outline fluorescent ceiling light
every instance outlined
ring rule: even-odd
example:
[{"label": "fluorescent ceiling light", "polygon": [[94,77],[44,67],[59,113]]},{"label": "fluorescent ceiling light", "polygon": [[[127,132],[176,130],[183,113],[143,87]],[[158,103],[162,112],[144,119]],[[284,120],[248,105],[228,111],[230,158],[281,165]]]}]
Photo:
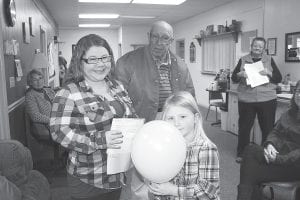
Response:
[{"label": "fluorescent ceiling light", "polygon": [[110,24],[79,24],[79,27],[90,28],[101,28],[99,27],[103,28],[110,27]]},{"label": "fluorescent ceiling light", "polygon": [[79,14],[79,18],[117,18],[120,16],[117,14]]},{"label": "fluorescent ceiling light", "polygon": [[123,15],[119,17],[122,18],[126,18],[141,19],[151,19],[156,17],[154,16],[127,16]]},{"label": "fluorescent ceiling light", "polygon": [[186,1],[187,0],[133,0],[132,3],[141,4],[155,4],[170,5],[178,5]]},{"label": "fluorescent ceiling light", "polygon": [[89,3],[129,3],[132,1],[130,0],[78,0],[78,2]]}]

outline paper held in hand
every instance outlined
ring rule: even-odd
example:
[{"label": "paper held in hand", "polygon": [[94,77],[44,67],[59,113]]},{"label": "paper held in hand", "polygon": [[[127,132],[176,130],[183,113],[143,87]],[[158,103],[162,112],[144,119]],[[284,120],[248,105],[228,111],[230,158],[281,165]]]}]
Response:
[{"label": "paper held in hand", "polygon": [[259,72],[263,70],[264,70],[263,62],[259,61],[251,64],[245,64],[244,68],[246,72],[248,77],[246,80],[248,85],[249,85],[253,88],[255,87],[269,82],[269,78],[265,75],[261,75]]},{"label": "paper held in hand", "polygon": [[114,174],[127,171],[131,166],[132,168],[131,155],[131,147],[132,141],[135,135],[143,125],[144,123],[144,119],[134,118],[114,118],[112,122],[111,130],[117,130],[122,132],[123,136],[123,142],[120,149],[107,149],[107,174]]}]

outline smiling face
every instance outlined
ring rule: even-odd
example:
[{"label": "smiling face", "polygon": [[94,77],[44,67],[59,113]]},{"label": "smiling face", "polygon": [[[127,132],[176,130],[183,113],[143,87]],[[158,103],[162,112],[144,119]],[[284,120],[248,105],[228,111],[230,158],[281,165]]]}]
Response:
[{"label": "smiling face", "polygon": [[[105,62],[103,60],[99,60],[94,64],[90,64],[83,60],[82,59],[82,63],[84,78],[89,81],[94,82],[102,81],[109,73],[111,69],[111,61]],[[104,58],[110,56],[108,52],[104,47],[100,46],[94,46],[90,47],[83,57],[83,59],[94,58]]]},{"label": "smiling face", "polygon": [[265,47],[265,43],[264,42],[259,40],[255,40],[251,46],[251,51],[253,55],[257,56],[261,56],[264,51]]},{"label": "smiling face", "polygon": [[44,87],[44,79],[42,75],[34,73],[34,74],[31,75],[31,87],[33,87],[35,89],[40,89]]},{"label": "smiling face", "polygon": [[166,110],[165,115],[165,121],[166,121],[174,125],[182,134],[186,141],[190,142],[194,137],[194,131],[196,119],[196,115],[190,111],[190,110],[180,106],[171,106]]}]

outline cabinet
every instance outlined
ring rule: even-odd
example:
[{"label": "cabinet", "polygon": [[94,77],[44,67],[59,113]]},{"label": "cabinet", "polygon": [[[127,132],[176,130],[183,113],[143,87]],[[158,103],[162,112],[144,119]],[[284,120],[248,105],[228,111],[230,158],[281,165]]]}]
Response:
[{"label": "cabinet", "polygon": [[237,92],[235,91],[228,91],[228,109],[227,126],[228,131],[229,131],[237,135],[238,133],[238,120],[239,116],[238,111],[238,103]]}]

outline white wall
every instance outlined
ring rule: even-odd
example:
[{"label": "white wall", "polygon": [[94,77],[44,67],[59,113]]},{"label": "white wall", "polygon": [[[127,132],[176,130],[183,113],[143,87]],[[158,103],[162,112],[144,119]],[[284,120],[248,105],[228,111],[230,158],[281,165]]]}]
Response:
[{"label": "white wall", "polygon": [[76,44],[80,38],[86,35],[91,34],[97,34],[105,39],[106,39],[113,51],[115,59],[119,58],[118,57],[118,30],[116,29],[66,29],[61,29],[59,30],[59,34],[60,40],[65,43],[59,44],[59,48],[62,52],[63,55],[66,59],[69,66],[72,53],[72,44]]},{"label": "white wall", "polygon": [[59,38],[63,43],[59,47],[62,52],[63,56],[65,57],[69,65],[71,57],[71,53],[72,44],[76,44],[79,39],[84,36],[88,34],[93,34],[91,33],[97,34],[106,39],[110,45],[113,51],[115,59],[116,61],[119,57],[118,48],[118,44],[121,43],[122,47],[122,55],[128,52],[133,50],[132,44],[148,44],[148,39],[147,34],[150,28],[149,26],[124,26],[117,29],[59,29]]},{"label": "white wall", "polygon": [[265,37],[268,38],[273,38],[273,37],[277,38],[277,54],[273,57],[280,70],[283,76],[284,74],[291,73],[291,79],[294,81],[300,80],[300,63],[285,62],[285,34],[292,32],[300,32],[300,22],[299,24],[300,15],[299,11],[300,5],[300,0],[284,0],[286,1],[278,0],[266,0],[265,7]]},{"label": "white wall", "polygon": [[[237,0],[225,5],[216,8],[208,11],[204,13],[183,21],[174,25],[175,39],[185,39],[185,60],[192,75],[192,77],[196,91],[196,97],[199,104],[203,106],[208,106],[208,95],[205,90],[208,86],[211,81],[213,81],[214,77],[213,75],[205,75],[201,74],[201,47],[195,39],[193,39],[195,35],[199,35],[201,29],[205,30],[207,25],[214,24],[216,29],[217,25],[225,25],[226,19],[229,26],[232,19],[242,21],[242,31],[258,30],[258,35],[263,36],[263,4],[264,6],[263,0],[254,0],[250,1],[244,0]],[[189,63],[189,47],[191,42],[194,42],[196,45],[196,63]],[[241,52],[240,41],[240,35],[239,37],[239,41],[236,46],[236,61],[242,55],[246,53]],[[231,68],[235,68],[232,65]]]},{"label": "white wall", "polygon": [[147,33],[149,32],[150,28],[149,26],[123,26],[122,29],[122,51],[123,55],[127,53],[128,52],[133,50],[132,44],[148,44],[148,38]]}]

